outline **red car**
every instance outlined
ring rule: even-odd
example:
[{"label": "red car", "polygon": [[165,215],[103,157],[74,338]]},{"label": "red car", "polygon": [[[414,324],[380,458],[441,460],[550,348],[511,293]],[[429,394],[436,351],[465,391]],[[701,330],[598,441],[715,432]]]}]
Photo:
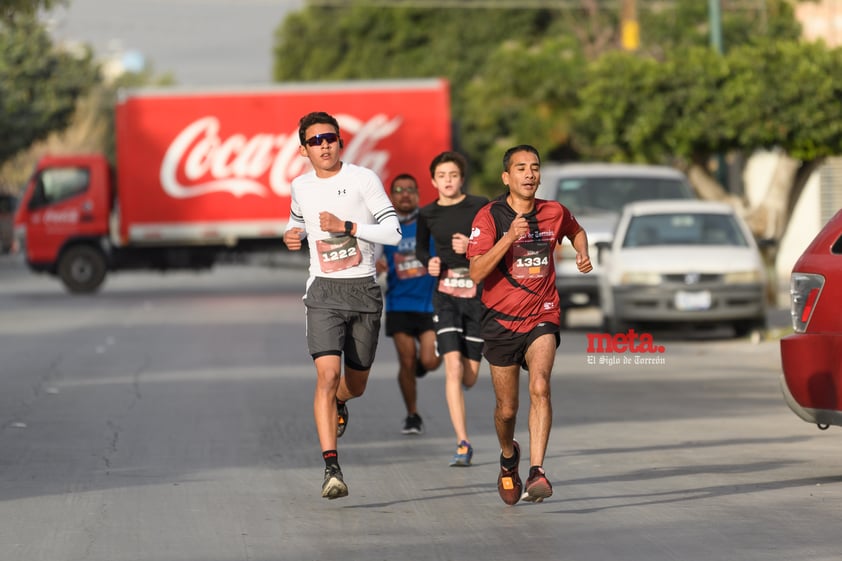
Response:
[{"label": "red car", "polygon": [[782,375],[782,388],[786,402],[799,417],[824,429],[832,425],[842,425],[842,314],[839,309],[842,305],[842,210],[839,210],[819,233],[797,261],[791,275],[791,311],[794,334],[781,339]]}]

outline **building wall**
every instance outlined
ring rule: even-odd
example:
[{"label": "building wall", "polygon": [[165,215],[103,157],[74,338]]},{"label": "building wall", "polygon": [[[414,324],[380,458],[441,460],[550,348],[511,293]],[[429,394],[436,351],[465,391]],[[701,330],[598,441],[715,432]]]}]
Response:
[{"label": "building wall", "polygon": [[842,0],[821,0],[817,2],[798,3],[795,9],[796,18],[802,23],[804,39],[811,40],[823,39],[830,47],[839,46],[842,42]]}]

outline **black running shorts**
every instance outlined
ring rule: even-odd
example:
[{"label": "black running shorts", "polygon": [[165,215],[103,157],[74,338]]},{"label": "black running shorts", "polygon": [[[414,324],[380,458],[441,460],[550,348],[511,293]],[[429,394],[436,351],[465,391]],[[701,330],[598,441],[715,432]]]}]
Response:
[{"label": "black running shorts", "polygon": [[392,337],[396,333],[403,333],[417,338],[424,332],[434,330],[433,313],[397,311],[391,312],[387,311],[385,315],[385,333],[388,337]]},{"label": "black running shorts", "polygon": [[436,332],[438,354],[443,355],[449,352],[458,351],[464,356],[472,360],[480,361],[482,357],[483,340],[481,336],[481,321],[484,310],[483,304],[479,298],[458,298],[435,291],[433,295],[433,305],[435,310],[434,321]]},{"label": "black running shorts", "polygon": [[531,343],[541,336],[550,333],[555,334],[556,349],[560,343],[559,325],[547,322],[542,322],[531,331],[527,333],[511,333],[509,339],[486,340],[483,347],[483,353],[489,364],[497,366],[508,366],[520,364],[524,369],[528,369],[525,360],[525,354]]}]

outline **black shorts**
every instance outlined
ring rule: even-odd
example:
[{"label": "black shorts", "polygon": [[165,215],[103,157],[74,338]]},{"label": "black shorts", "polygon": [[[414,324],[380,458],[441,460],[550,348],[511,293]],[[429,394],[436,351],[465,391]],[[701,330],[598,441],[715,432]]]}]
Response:
[{"label": "black shorts", "polygon": [[357,370],[368,370],[373,363],[378,343],[382,310],[382,291],[373,278],[351,279],[334,279],[322,277],[316,277],[308,288],[304,300],[306,308],[306,328],[308,348],[313,359],[329,355],[344,356],[345,364]]},{"label": "black shorts", "polygon": [[529,332],[525,333],[511,333],[510,337],[506,339],[485,340],[483,354],[490,364],[496,366],[508,366],[520,364],[524,369],[528,369],[525,360],[525,354],[530,345],[539,337],[551,333],[555,334],[556,348],[558,348],[560,341],[559,325],[547,322],[542,322]]},{"label": "black shorts", "polygon": [[385,332],[386,336],[391,337],[396,333],[404,333],[417,338],[423,333],[427,331],[433,331],[435,328],[433,320],[433,313],[419,312],[396,311],[392,312],[387,311],[385,315]]},{"label": "black shorts", "polygon": [[433,293],[433,305],[435,310],[434,321],[436,332],[438,353],[442,355],[449,352],[458,351],[464,356],[472,360],[480,361],[482,357],[483,340],[481,334],[481,322],[484,311],[484,306],[479,298],[459,298],[437,292]]}]

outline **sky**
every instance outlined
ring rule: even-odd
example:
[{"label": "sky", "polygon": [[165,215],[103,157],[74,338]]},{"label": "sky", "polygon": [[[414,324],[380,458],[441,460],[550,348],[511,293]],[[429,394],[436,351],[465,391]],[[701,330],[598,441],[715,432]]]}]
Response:
[{"label": "sky", "polygon": [[171,73],[178,85],[195,86],[230,86],[271,83],[273,34],[288,12],[302,8],[305,0],[69,0],[68,8],[57,8],[45,16],[54,39],[60,42],[91,44],[100,59],[115,56],[129,64],[140,62],[150,64],[156,74]]}]

